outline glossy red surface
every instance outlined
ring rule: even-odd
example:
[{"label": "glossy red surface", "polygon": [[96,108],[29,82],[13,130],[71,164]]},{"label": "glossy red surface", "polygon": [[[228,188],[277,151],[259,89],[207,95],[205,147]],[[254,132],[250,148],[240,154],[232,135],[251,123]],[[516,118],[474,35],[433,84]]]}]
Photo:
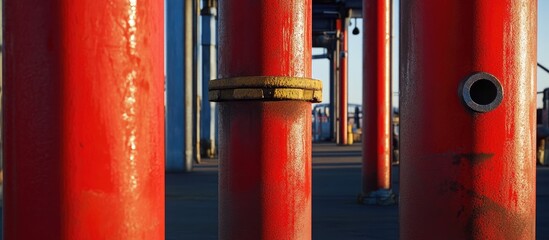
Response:
[{"label": "glossy red surface", "polygon": [[363,0],[365,21],[363,21],[365,34],[363,39],[364,43],[363,64],[364,73],[363,82],[363,109],[364,113],[363,120],[364,124],[363,133],[363,193],[367,194],[380,189],[390,189],[391,181],[391,111],[391,72],[390,74],[391,34],[390,20],[391,14],[391,7],[390,0]]},{"label": "glossy red surface", "polygon": [[312,48],[311,37],[312,5],[311,0],[300,1],[278,0],[259,1],[253,0],[227,0],[219,3],[220,16],[219,27],[219,42],[222,53],[219,57],[219,78],[225,78],[239,76],[253,76],[257,75],[278,76],[311,77],[311,71]]},{"label": "glossy red surface", "polygon": [[285,101],[283,102],[224,102],[220,104],[220,134],[219,215],[220,219],[219,234],[220,239],[311,239],[311,141],[311,124],[310,103],[297,101]]},{"label": "glossy red surface", "polygon": [[348,144],[348,78],[348,37],[347,25],[343,23],[339,18],[336,22],[336,26],[340,33],[340,48],[341,50],[339,70],[340,77],[339,78],[339,109],[338,114],[339,112],[339,138],[338,136],[339,142],[337,143],[344,145]]},{"label": "glossy red surface", "polygon": [[[296,101],[237,101],[220,103],[219,156],[220,160],[219,177],[219,239],[311,239],[311,103]],[[219,77],[224,78],[244,76],[284,76],[311,77],[311,1],[270,0],[266,1],[246,0],[219,1]]]},{"label": "glossy red surface", "polygon": [[164,10],[163,1],[137,0],[114,0],[107,2],[91,0],[70,1],[5,0],[4,5],[4,37],[5,41],[4,64],[4,158],[5,162],[4,239],[164,239],[164,95],[163,72]]},{"label": "glossy red surface", "polygon": [[[535,153],[536,117],[536,52],[537,0],[427,1],[412,0],[401,2],[400,79],[401,102],[400,107],[401,114],[400,221],[400,238],[405,239],[535,239],[536,177]],[[485,113],[477,113],[470,110],[462,103],[458,93],[459,84],[469,75],[481,71],[488,72],[500,80],[504,92],[503,101],[495,110]]]}]

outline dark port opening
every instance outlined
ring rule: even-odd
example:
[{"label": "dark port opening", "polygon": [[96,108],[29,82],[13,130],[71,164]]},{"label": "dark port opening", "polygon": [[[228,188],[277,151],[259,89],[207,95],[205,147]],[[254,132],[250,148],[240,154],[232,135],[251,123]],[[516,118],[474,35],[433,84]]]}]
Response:
[{"label": "dark port opening", "polygon": [[481,79],[473,83],[470,89],[470,95],[472,100],[476,103],[480,105],[486,105],[490,104],[496,100],[497,94],[497,89],[496,85],[492,82],[488,80],[484,79]]}]

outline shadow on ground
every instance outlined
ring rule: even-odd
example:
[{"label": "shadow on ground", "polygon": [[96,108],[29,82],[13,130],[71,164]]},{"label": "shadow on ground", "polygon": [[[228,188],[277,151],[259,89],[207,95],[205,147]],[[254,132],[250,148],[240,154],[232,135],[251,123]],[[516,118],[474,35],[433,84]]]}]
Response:
[{"label": "shadow on ground", "polygon": [[[340,147],[330,144],[315,144],[313,148],[313,239],[385,239],[389,240],[398,239],[398,206],[367,206],[357,204],[357,197],[361,187],[361,162],[359,145]],[[206,160],[195,168],[194,172],[186,174],[166,174],[166,239],[172,240],[189,239],[217,239],[217,160]],[[549,239],[549,167],[538,167],[537,174],[537,239]],[[398,166],[393,166],[393,188],[398,192]]]}]

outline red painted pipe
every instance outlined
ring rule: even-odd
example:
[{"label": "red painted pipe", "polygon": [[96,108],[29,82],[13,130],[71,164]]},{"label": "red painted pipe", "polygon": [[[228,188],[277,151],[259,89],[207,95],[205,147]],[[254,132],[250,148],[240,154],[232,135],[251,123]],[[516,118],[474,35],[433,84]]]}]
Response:
[{"label": "red painted pipe", "polygon": [[348,82],[347,74],[348,56],[348,49],[347,28],[346,19],[336,19],[336,25],[340,33],[340,55],[339,72],[340,76],[339,93],[339,125],[339,144],[344,145],[348,144],[348,106],[348,90],[347,86]]},{"label": "red painted pipe", "polygon": [[372,192],[380,189],[389,190],[391,186],[391,83],[390,75],[391,32],[390,20],[391,14],[391,0],[363,0],[365,21],[363,21],[365,34],[363,39],[364,43],[363,66],[364,71],[363,76],[363,106],[364,115],[363,119],[364,123],[363,156],[363,193],[367,195]]},{"label": "red painted pipe", "polygon": [[441,1],[411,0],[401,2],[400,76],[401,80],[401,141],[400,238],[405,239],[535,239],[536,185],[535,144],[536,120],[536,58],[537,0],[468,1],[456,0]]},{"label": "red painted pipe", "polygon": [[4,198],[4,239],[164,239],[164,162],[163,34],[164,10],[163,1],[112,0],[107,5],[103,1],[87,0],[36,1],[32,0],[4,0],[4,7],[4,126],[5,193]]},{"label": "red painted pipe", "polygon": [[[229,101],[220,103],[220,118],[219,155],[220,159],[219,186],[219,238],[224,239],[311,239],[311,103],[302,101],[246,101]],[[311,34],[312,4],[311,0],[302,1],[280,0],[259,1],[255,0],[228,0],[219,2],[219,78],[233,78],[247,76],[274,76],[311,77]]]}]

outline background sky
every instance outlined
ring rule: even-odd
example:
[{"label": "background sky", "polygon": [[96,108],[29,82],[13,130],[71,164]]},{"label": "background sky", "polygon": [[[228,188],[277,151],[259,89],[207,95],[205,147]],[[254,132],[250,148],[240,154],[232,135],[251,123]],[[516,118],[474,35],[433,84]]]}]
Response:
[{"label": "background sky", "polygon": [[[353,103],[362,104],[362,37],[363,32],[361,19],[357,19],[357,25],[360,30],[360,35],[352,35],[351,32],[354,27],[355,22],[353,18],[349,27],[349,47],[348,51],[349,63],[348,76],[349,80],[348,99],[349,103]],[[549,0],[538,0],[538,62],[549,68]],[[393,91],[393,105],[398,107],[398,58],[399,20],[398,16],[399,10],[398,0],[394,0],[393,9],[393,31],[392,35],[393,51],[392,81]],[[323,90],[323,103],[329,103],[329,60],[325,59],[313,60],[313,78],[322,80],[324,85]],[[549,87],[549,74],[538,67],[537,70],[538,92]],[[320,54],[324,53],[323,48],[313,48],[313,54]],[[538,107],[541,107],[541,100],[542,96],[538,93]]]}]

